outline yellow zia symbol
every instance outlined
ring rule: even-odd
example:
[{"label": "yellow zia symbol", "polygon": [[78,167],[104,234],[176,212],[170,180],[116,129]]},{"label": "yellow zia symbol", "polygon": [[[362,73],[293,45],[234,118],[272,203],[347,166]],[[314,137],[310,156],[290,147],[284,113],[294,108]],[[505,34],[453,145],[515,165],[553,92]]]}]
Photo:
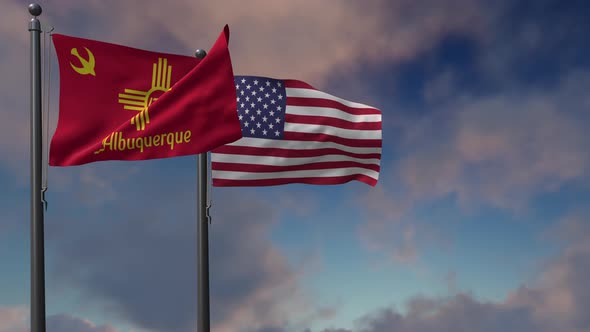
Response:
[{"label": "yellow zia symbol", "polygon": [[158,63],[153,63],[153,68],[151,89],[147,91],[142,91],[130,89],[125,89],[123,93],[119,93],[119,98],[118,102],[124,105],[124,110],[131,110],[139,112],[139,113],[131,118],[130,123],[135,125],[137,130],[144,130],[146,125],[150,122],[148,107],[163,93],[170,90],[171,70],[172,70],[171,66],[167,65],[167,59],[163,58],[158,58]]}]

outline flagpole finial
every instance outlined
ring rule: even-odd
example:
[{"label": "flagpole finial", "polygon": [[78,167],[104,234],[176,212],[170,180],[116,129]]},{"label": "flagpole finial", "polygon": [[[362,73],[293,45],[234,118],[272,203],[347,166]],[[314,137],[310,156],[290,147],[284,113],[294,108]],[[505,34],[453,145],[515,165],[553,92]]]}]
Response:
[{"label": "flagpole finial", "polygon": [[201,49],[197,49],[195,52],[195,56],[200,59],[206,58],[205,57],[207,53],[205,50]]},{"label": "flagpole finial", "polygon": [[33,3],[29,5],[28,8],[30,14],[36,17],[41,15],[42,11],[42,9],[40,5],[36,3]]}]

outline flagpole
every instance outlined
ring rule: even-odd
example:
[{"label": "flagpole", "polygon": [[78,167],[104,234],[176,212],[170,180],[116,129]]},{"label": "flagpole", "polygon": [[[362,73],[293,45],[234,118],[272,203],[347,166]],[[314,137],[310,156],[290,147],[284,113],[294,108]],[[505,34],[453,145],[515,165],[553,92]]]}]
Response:
[{"label": "flagpole", "polygon": [[45,288],[44,265],[44,217],[42,201],[42,117],[41,72],[41,48],[40,44],[41,26],[40,21],[36,18],[43,12],[40,4],[30,4],[28,8],[29,12],[33,17],[30,22],[29,27],[31,42],[31,92],[30,101],[31,105],[30,142],[30,152],[31,216],[31,279],[30,318],[31,332],[46,332],[45,311]]},{"label": "flagpole", "polygon": [[[208,232],[208,225],[209,221],[207,201],[208,202],[207,192],[208,174],[208,156],[206,152],[198,155],[197,160],[197,177],[198,185],[197,189],[198,221],[197,231],[198,239],[198,288],[197,292],[198,298],[197,309],[198,313],[197,322],[197,332],[210,332],[210,314],[209,271],[209,255]],[[199,49],[195,53],[196,57],[202,59],[206,56],[206,51]]]}]

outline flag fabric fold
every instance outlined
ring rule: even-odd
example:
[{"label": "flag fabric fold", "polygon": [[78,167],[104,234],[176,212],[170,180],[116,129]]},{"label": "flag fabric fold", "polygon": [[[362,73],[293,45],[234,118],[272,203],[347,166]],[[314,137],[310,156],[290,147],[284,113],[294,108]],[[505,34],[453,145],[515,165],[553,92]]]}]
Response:
[{"label": "flag fabric fold", "polygon": [[243,138],[212,150],[212,181],[214,186],[267,186],[300,183],[322,185],[347,183],[354,180],[375,186],[379,177],[382,141],[382,124],[381,111],[373,107],[339,98],[318,90],[304,82],[296,80],[284,80],[254,76],[235,76],[236,99]]},{"label": "flag fabric fold", "polygon": [[58,125],[51,142],[49,163],[53,166],[69,166],[107,160],[142,160],[198,154],[237,140],[242,137],[240,125],[236,111],[236,97],[231,60],[228,48],[229,30],[226,26],[206,57],[202,59],[193,57],[147,51],[109,43],[55,34],[53,38],[60,69],[60,100]]}]

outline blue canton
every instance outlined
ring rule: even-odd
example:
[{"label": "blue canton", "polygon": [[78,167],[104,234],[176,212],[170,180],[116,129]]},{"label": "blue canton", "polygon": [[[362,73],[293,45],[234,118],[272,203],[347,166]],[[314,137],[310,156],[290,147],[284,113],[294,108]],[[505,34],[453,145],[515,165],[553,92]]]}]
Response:
[{"label": "blue canton", "polygon": [[282,139],[284,132],[284,126],[286,103],[286,92],[283,81],[269,78],[252,76],[235,76],[234,78],[237,95],[238,114],[241,126],[243,137],[248,137],[274,139]]}]

